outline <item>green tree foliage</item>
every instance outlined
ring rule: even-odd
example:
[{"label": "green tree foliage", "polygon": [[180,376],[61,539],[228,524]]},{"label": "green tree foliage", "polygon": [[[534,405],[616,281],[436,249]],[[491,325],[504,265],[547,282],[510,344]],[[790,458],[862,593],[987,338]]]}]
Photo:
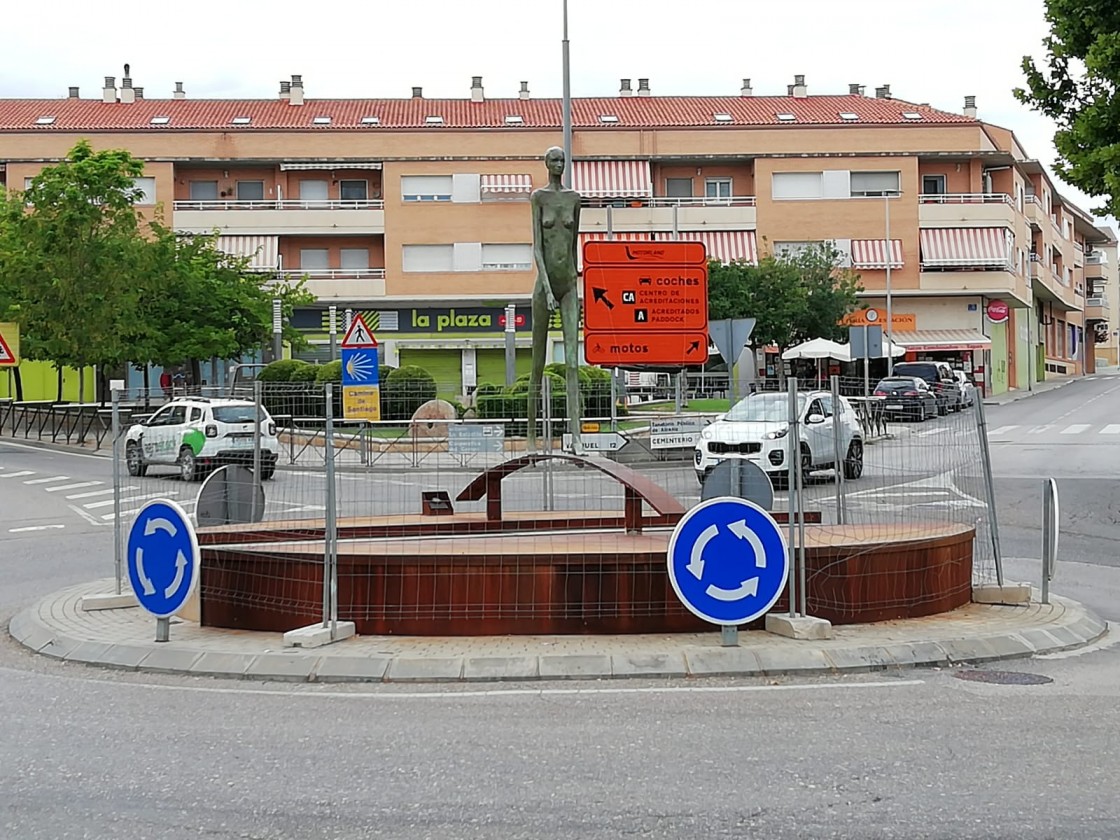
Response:
[{"label": "green tree foliage", "polygon": [[1096,212],[1120,216],[1120,5],[1114,0],[1046,0],[1046,17],[1052,30],[1043,42],[1048,54],[1044,68],[1040,69],[1031,57],[1023,57],[1022,68],[1026,77],[1026,88],[1018,88],[1013,92],[1019,100],[1057,122],[1054,142],[1058,155],[1056,170],[1063,179],[1093,196],[1104,196],[1106,204]]}]

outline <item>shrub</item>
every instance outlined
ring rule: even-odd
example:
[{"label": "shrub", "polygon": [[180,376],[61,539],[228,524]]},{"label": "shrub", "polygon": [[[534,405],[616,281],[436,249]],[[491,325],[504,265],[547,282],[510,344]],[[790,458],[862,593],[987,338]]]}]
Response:
[{"label": "shrub", "polygon": [[337,384],[341,384],[342,374],[342,364],[341,360],[335,360],[322,365],[317,368],[315,381],[319,383],[325,383],[329,382]]},{"label": "shrub", "polygon": [[408,365],[391,371],[381,385],[381,398],[382,418],[388,420],[408,420],[421,405],[437,397],[437,387],[434,377],[426,370],[418,366]]},{"label": "shrub", "polygon": [[317,377],[319,370],[318,366],[306,362],[302,362],[292,369],[288,379],[292,383],[313,383],[317,381]]},{"label": "shrub", "polygon": [[290,382],[292,373],[302,367],[309,366],[307,362],[297,359],[281,359],[268,364],[258,373],[257,378],[263,382]]}]

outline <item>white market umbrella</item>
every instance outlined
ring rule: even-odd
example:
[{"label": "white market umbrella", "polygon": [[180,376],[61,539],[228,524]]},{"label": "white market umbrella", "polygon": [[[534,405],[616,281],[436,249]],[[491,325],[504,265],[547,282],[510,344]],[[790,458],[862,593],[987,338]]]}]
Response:
[{"label": "white market umbrella", "polygon": [[809,359],[816,360],[833,359],[845,362],[851,361],[851,357],[849,347],[824,338],[816,338],[786,350],[782,355],[783,360]]}]

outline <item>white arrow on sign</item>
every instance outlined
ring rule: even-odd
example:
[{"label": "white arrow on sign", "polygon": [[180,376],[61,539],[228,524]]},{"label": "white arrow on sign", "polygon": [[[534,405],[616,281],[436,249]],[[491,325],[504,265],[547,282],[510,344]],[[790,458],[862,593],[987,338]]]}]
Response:
[{"label": "white arrow on sign", "polygon": [[141,583],[143,591],[145,595],[151,595],[155,593],[155,587],[150,579],[146,574],[143,563],[143,549],[137,546],[136,553],[136,561],[137,575]]},{"label": "white arrow on sign", "polygon": [[718,600],[726,602],[737,601],[745,597],[757,595],[758,587],[758,577],[751,577],[745,581],[738,587],[734,589],[725,589],[717,587],[713,584],[708,586],[705,592],[708,596]]},{"label": "white arrow on sign", "polygon": [[144,536],[151,536],[161,530],[173,537],[177,535],[177,530],[171,521],[157,517],[151,519],[145,524]]},{"label": "white arrow on sign", "polygon": [[702,577],[705,563],[702,556],[704,550],[708,543],[718,535],[718,525],[712,524],[702,531],[697,541],[694,544],[690,556],[690,560],[686,567],[691,574],[699,581]]},{"label": "white arrow on sign", "polygon": [[730,524],[728,528],[738,538],[746,540],[750,546],[754,554],[756,567],[761,568],[766,568],[766,557],[765,550],[758,537],[747,525],[745,519]]},{"label": "white arrow on sign", "polygon": [[183,581],[187,563],[187,559],[181,550],[177,552],[176,563],[176,574],[171,584],[163,591],[166,598],[170,598],[177,592]]},{"label": "white arrow on sign", "polygon": [[[686,569],[700,582],[705,564],[703,553],[708,543],[718,535],[719,531],[718,525],[712,524],[702,531],[692,548]],[[736,601],[748,596],[756,596],[758,589],[758,576],[749,578],[733,589],[726,589],[710,584],[705,591],[708,596],[725,602]],[[728,530],[738,538],[747,541],[754,555],[754,564],[756,568],[766,568],[766,560],[765,551],[758,537],[748,526],[745,519],[728,524]]]}]

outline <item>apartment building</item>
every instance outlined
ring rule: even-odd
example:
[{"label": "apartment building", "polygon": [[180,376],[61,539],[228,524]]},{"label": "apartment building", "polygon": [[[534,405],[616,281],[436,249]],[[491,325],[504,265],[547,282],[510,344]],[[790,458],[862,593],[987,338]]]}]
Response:
[{"label": "apartment building", "polygon": [[[1116,238],[1063,197],[1009,129],[983,122],[971,97],[959,115],[895,98],[886,84],[870,94],[859,84],[840,94],[812,95],[801,75],[782,95],[755,95],[748,78],[733,96],[654,97],[649,79],[622,80],[617,95],[573,100],[573,186],[583,194],[582,238],[700,239],[714,259],[756,261],[763,255],[830,240],[861,275],[867,307],[853,321],[885,323],[889,276],[893,338],[913,358],[949,359],[971,371],[990,393],[1024,387],[1047,376],[1081,374],[1095,365],[1094,338],[1116,336],[1105,285],[1116,275]],[[427,99],[419,86],[400,99],[315,99],[306,97],[302,77],[293,76],[268,100],[193,100],[180,83],[167,99],[150,98],[128,78],[107,78],[98,96],[0,101],[0,177],[15,190],[83,137],[99,148],[125,148],[145,161],[144,200],[184,233],[220,231],[219,247],[246,256],[263,272],[306,276],[319,302],[294,316],[315,346],[310,356],[325,358],[329,307],[366,313],[388,364],[421,364],[464,393],[483,381],[503,381],[505,306],[514,304],[520,367],[528,365],[532,271],[529,193],[546,182],[542,152],[561,141],[561,102],[532,97],[527,83],[507,99],[488,97],[478,76],[463,99]],[[558,337],[549,356],[561,360]]]}]

